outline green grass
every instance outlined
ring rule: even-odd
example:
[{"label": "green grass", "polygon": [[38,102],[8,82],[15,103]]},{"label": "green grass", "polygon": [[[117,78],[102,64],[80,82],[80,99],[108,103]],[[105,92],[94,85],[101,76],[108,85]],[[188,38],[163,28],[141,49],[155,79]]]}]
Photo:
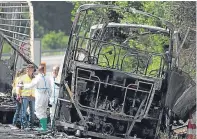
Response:
[{"label": "green grass", "polygon": [[3,53],[9,53],[11,51],[11,47],[8,43],[4,43],[3,46]]}]

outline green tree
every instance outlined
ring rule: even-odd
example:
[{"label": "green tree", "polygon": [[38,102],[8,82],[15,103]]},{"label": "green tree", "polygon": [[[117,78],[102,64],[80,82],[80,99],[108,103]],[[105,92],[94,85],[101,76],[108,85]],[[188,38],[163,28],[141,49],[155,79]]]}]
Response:
[{"label": "green tree", "polygon": [[[126,2],[120,1],[103,1],[101,2],[92,2],[91,3],[100,4],[104,4],[108,5],[110,4],[119,6],[124,8],[129,7],[135,8],[138,10],[144,11],[171,22],[175,25],[176,29],[178,29],[181,31],[180,38],[182,41],[186,33],[188,27],[193,28],[191,29],[195,30],[196,22],[196,2],[185,1],[183,2],[174,2],[152,1],[146,1],[140,2],[124,1]],[[129,42],[131,47],[135,46],[136,49],[145,50],[152,50],[155,52],[162,53],[163,51],[163,47],[165,44],[169,44],[168,38],[164,36],[160,36],[152,35],[152,36],[146,39],[142,39],[142,41],[132,41],[132,40]],[[184,53],[184,52],[189,50],[183,50],[183,52],[181,52],[181,58],[180,62],[184,64],[187,63],[189,64],[185,66],[184,67],[183,71],[190,72],[188,69],[192,69],[195,71],[196,64],[195,54],[191,55],[192,49],[194,53],[195,52],[196,40],[195,42],[196,35],[195,31],[189,33],[189,35],[187,40],[183,47],[186,49],[191,49],[191,51],[189,52]],[[126,13],[122,11],[120,11],[119,15],[124,15],[124,17],[119,21],[122,23],[133,23],[149,25],[162,27],[166,27],[162,24],[162,22],[155,18],[148,18],[138,14]],[[155,56],[152,60],[150,67],[148,68],[148,72],[155,69],[159,66],[159,62],[160,58]],[[79,1],[81,2],[73,2],[74,4],[74,9],[72,12],[72,16],[74,17],[75,14],[80,5],[85,4],[87,4],[91,2],[89,2]],[[105,64],[107,62],[106,61],[103,56],[102,57],[101,62],[102,60]],[[108,51],[107,47],[102,49],[103,52]],[[148,47],[146,46],[150,46],[146,44],[152,44],[153,47]],[[78,36],[83,35],[81,31]],[[131,59],[127,58],[129,59],[127,61],[131,63]],[[191,71],[194,76],[195,72]],[[189,61],[188,63],[189,59],[191,59],[190,62]],[[86,28],[85,24],[84,27]],[[80,15],[83,16],[83,14]],[[97,16],[96,13],[95,16]]]},{"label": "green tree", "polygon": [[[164,17],[165,13],[165,11],[164,7],[167,7],[167,3],[163,2],[125,2],[118,1],[114,2],[94,2],[92,3],[99,4],[105,4],[109,5],[110,4],[119,6],[123,8],[128,7],[132,7],[138,9],[136,10],[140,10],[148,12],[160,17]],[[129,40],[129,46],[140,50],[146,50],[154,52],[162,53],[163,51],[163,46],[168,43],[168,41],[167,37],[160,35],[161,36],[155,35],[151,35],[147,38],[143,38],[143,37],[137,39],[133,39]],[[150,25],[163,27],[162,23],[161,25],[161,20],[159,23],[158,19],[152,18],[148,18],[145,16],[138,14],[133,14],[129,12],[124,12],[123,10],[117,11],[117,16],[120,16],[118,17],[110,17],[115,19],[109,19],[113,21],[116,20],[115,18],[119,19],[116,21],[123,23],[132,23]],[[72,10],[73,17],[80,5],[85,4],[87,4],[87,2],[74,2],[75,6],[73,12]],[[153,62],[150,66],[151,68],[150,70],[154,67],[159,66],[160,64],[159,59],[160,61],[159,57],[156,57],[152,60],[157,62]],[[129,57],[125,59],[126,61],[131,63],[135,61],[135,58],[131,58]],[[112,65],[113,61],[117,61],[117,59],[113,59],[113,57],[109,56],[109,64]],[[103,64],[106,64],[106,60],[104,57],[106,56],[101,56],[100,62]],[[112,48],[108,47],[105,47],[103,48],[102,49],[102,54],[110,50],[107,50]],[[79,32],[79,36],[83,36],[82,30],[86,28],[87,28],[85,23],[81,28],[82,29],[80,33]],[[97,24],[97,21],[92,20],[92,25]],[[95,14],[95,19],[98,18],[98,14],[97,16],[94,12],[91,14]],[[80,16],[84,17],[84,13],[80,13],[82,14]],[[79,20],[78,23],[84,21]],[[126,52],[120,52],[123,54]],[[135,66],[135,63],[131,65]],[[88,15],[86,18],[89,19]]]},{"label": "green tree", "polygon": [[57,33],[54,31],[49,32],[48,34],[44,35],[41,41],[42,43],[42,49],[46,50],[53,49],[62,49],[66,48],[68,40],[68,35],[67,37],[64,33],[60,31]]},{"label": "green tree", "polygon": [[73,6],[71,2],[63,1],[34,1],[32,2],[34,9],[34,16],[36,21],[38,21],[40,25],[44,27],[45,31],[57,31],[61,30],[61,31],[65,32],[66,35],[69,35],[70,29],[72,24],[71,19],[71,12],[73,8]]},{"label": "green tree", "polygon": [[179,59],[179,69],[187,73],[195,80],[196,78],[196,35],[196,2],[194,1],[175,1],[177,2],[172,2],[170,9],[170,14],[172,18],[172,20],[177,30],[179,30],[180,34],[180,37],[179,35],[181,42],[182,42],[186,34],[188,27],[191,29],[183,46],[183,48],[180,52]]},{"label": "green tree", "polygon": [[44,27],[40,25],[38,21],[35,21],[34,24],[34,37],[37,38],[42,38],[45,33]]}]

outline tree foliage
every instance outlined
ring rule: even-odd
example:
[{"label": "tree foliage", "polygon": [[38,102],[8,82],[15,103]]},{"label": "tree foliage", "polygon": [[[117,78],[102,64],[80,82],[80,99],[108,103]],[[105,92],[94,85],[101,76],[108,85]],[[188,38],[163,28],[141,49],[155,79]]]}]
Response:
[{"label": "tree foliage", "polygon": [[[175,30],[179,30],[180,32],[180,40],[181,42],[184,38],[188,27],[189,27],[195,30],[196,26],[196,2],[192,1],[174,2],[152,1],[146,2],[148,1],[123,1],[99,1],[95,2],[91,2],[91,3],[100,4],[109,4],[116,5],[122,7],[132,7],[138,9],[136,10],[141,10],[162,18],[171,22],[175,25]],[[192,64],[186,64],[185,69],[182,68],[182,70],[187,72],[188,73],[194,73],[191,76],[195,75],[195,71],[196,67],[195,58],[196,57],[195,50],[196,44],[195,40],[196,36],[196,32],[195,31],[191,32],[190,32],[184,44],[184,48],[181,53],[180,56],[181,56],[180,61],[183,64],[192,62]],[[128,23],[126,22],[140,23],[152,25],[161,26],[162,27],[161,23],[154,19],[141,17],[140,15],[127,14],[127,19],[121,19],[121,22]],[[157,46],[155,50],[158,52],[162,52],[163,50],[162,46],[166,41],[167,43],[166,38],[156,37],[152,37],[154,38],[148,40],[150,41],[154,40],[156,46]],[[90,3],[90,2],[81,1],[79,2],[73,2],[74,4],[74,8],[72,12],[73,17],[74,16],[77,10],[80,5]],[[130,42],[131,44],[135,44],[135,46],[139,49],[144,49],[141,44],[139,44],[136,42]],[[157,63],[158,59],[156,57],[155,59],[156,62],[153,63]],[[153,64],[152,68],[156,66],[157,65]],[[106,49],[106,53],[108,51],[107,47]],[[144,43],[146,43],[145,41],[144,39]],[[105,54],[105,50],[103,50],[104,52]],[[189,61],[191,62],[186,62]]]},{"label": "tree foliage", "polygon": [[186,35],[186,34],[188,27],[191,29],[189,32],[185,42],[183,44],[183,48],[180,52],[179,59],[179,69],[187,73],[195,80],[196,78],[196,2],[194,1],[175,1],[177,2],[172,2],[171,9],[171,13],[172,20],[176,28],[176,30],[179,30],[180,34],[180,39],[181,43],[178,45],[180,46]]},{"label": "tree foliage", "polygon": [[49,34],[44,35],[41,42],[42,42],[42,47],[44,50],[53,49],[65,49],[67,45],[68,40],[68,36],[67,36],[62,32],[58,32],[52,31],[48,33]]},{"label": "tree foliage", "polygon": [[42,42],[42,49],[58,49],[65,48],[65,46],[67,45],[68,37],[65,35],[69,35],[71,26],[72,25],[71,18],[71,11],[73,8],[73,7],[72,3],[68,2],[61,1],[56,2],[56,1],[47,2],[41,1],[35,1],[31,3],[33,3],[34,11],[34,16],[35,20],[34,25],[34,37],[37,38],[41,38]]},{"label": "tree foliage", "polygon": [[40,25],[38,21],[35,21],[34,24],[34,37],[37,38],[42,38],[45,33],[46,35],[46,32],[43,26]]},{"label": "tree foliage", "polygon": [[[129,44],[128,46],[135,49],[149,51],[149,52],[153,52],[162,53],[164,45],[169,43],[168,37],[161,35],[151,34],[153,35],[146,35],[142,36],[138,35],[139,36],[135,39],[130,39],[128,43]],[[129,12],[119,11],[118,11],[114,13],[110,13],[107,15],[111,23],[112,22],[126,23],[141,24],[147,25],[158,26],[163,27],[162,23],[157,20],[154,18],[148,18],[142,15],[138,14],[133,14]],[[131,1],[125,2],[120,1],[112,2],[105,2],[101,1],[103,2],[93,2],[96,4],[110,4],[119,6],[123,8],[128,7],[133,7],[139,10],[145,11],[153,14],[160,17],[160,16],[164,16],[166,12],[165,11],[163,7],[166,7],[167,5],[166,3],[152,2],[129,2]],[[120,64],[120,61],[115,58],[113,52],[110,54],[107,52],[113,48],[113,46],[106,46],[102,48],[101,54],[104,54],[99,58],[100,65],[106,67],[107,64],[111,67],[116,68],[121,68],[119,67],[114,67],[119,64]],[[135,69],[138,62],[136,61],[136,57],[129,55],[131,56],[124,57],[123,70],[127,72],[132,72],[131,70]],[[161,58],[157,56],[153,57],[152,56],[152,60],[148,69],[148,71],[159,69]],[[73,2],[75,3],[75,7],[72,13],[74,15],[78,7],[82,4],[86,3],[88,2]],[[148,62],[143,63],[142,61],[139,65],[143,73],[144,65]],[[92,25],[98,24],[97,20],[92,20]],[[95,15],[95,19],[98,18],[99,15],[93,12],[92,13],[94,17]],[[121,55],[123,55],[127,54],[127,51],[120,51]],[[147,58],[142,58],[139,60],[143,61],[147,61]],[[141,28],[141,29],[140,33],[145,32],[147,32]],[[80,28],[87,28],[86,24]],[[83,21],[79,20],[78,23],[83,22]],[[79,14],[83,17],[83,13]],[[80,32],[79,35],[80,35],[84,33]],[[108,61],[106,58],[104,57],[108,57]],[[90,12],[90,11],[88,13],[92,14]],[[87,18],[89,18],[87,14]],[[151,10],[156,10],[154,11]],[[113,38],[114,39],[117,37]]]},{"label": "tree foliage", "polygon": [[35,20],[39,22],[40,26],[44,27],[45,31],[49,32],[50,31],[63,31],[67,35],[69,34],[72,23],[71,20],[71,11],[73,8],[73,7],[72,3],[64,1],[34,1],[32,2],[34,9],[34,16]]}]

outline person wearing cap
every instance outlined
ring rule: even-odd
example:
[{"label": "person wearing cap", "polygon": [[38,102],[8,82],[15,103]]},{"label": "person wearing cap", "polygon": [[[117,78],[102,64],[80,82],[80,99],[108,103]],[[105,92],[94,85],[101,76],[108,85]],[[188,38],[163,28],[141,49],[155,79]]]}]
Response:
[{"label": "person wearing cap", "polygon": [[[34,89],[25,89],[21,90],[21,98],[18,98],[22,100],[22,113],[21,128],[23,129],[28,127],[33,128],[34,120],[35,103],[35,98]],[[19,82],[27,83],[31,83],[31,82],[34,77],[33,73],[34,71],[34,65],[32,64],[28,64],[26,68],[26,74],[22,76],[21,75]],[[29,113],[29,118],[27,121],[27,109],[29,105],[30,115]]]},{"label": "person wearing cap", "polygon": [[52,74],[50,78],[51,82],[52,92],[50,96],[50,103],[51,105],[50,112],[51,126],[53,126],[53,121],[55,114],[56,113],[57,113],[55,109],[56,109],[57,99],[59,95],[59,87],[54,83],[57,82],[58,82],[57,75],[58,77],[59,67],[60,66],[54,66],[52,70]]},{"label": "person wearing cap", "polygon": [[38,75],[33,79],[31,83],[22,85],[21,86],[20,84],[21,88],[26,89],[35,88],[35,113],[37,117],[40,121],[41,128],[39,128],[36,130],[42,131],[46,131],[47,129],[47,113],[48,101],[49,95],[51,92],[51,85],[50,80],[49,78],[45,76],[44,71],[45,71],[44,66],[40,65],[38,69]]}]

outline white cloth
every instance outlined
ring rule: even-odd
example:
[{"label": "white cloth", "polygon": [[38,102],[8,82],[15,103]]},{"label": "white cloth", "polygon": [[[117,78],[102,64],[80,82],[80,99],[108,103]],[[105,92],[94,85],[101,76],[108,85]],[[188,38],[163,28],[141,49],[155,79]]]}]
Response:
[{"label": "white cloth", "polygon": [[51,123],[52,125],[52,121],[54,117],[56,105],[57,103],[57,99],[59,95],[59,87],[54,83],[59,81],[57,80],[58,79],[51,76],[50,78],[51,84],[51,89],[52,91],[50,97],[50,103],[52,106],[50,109],[50,113]]},{"label": "white cloth", "polygon": [[52,92],[50,96],[50,104],[56,104],[57,103],[57,99],[59,95],[59,87],[54,83],[57,82],[57,78],[51,77],[50,78],[51,84],[51,88]]},{"label": "white cloth", "polygon": [[51,92],[51,84],[50,79],[42,74],[38,74],[32,81],[30,84],[24,84],[24,89],[35,88],[35,113],[38,119],[47,118],[47,111],[49,95]]},{"label": "white cloth", "polygon": [[[54,104],[50,104],[53,106],[50,108],[50,113],[51,125],[52,127],[54,116],[55,118],[55,112],[56,104],[52,103]],[[57,109],[56,112],[57,114]]]}]

